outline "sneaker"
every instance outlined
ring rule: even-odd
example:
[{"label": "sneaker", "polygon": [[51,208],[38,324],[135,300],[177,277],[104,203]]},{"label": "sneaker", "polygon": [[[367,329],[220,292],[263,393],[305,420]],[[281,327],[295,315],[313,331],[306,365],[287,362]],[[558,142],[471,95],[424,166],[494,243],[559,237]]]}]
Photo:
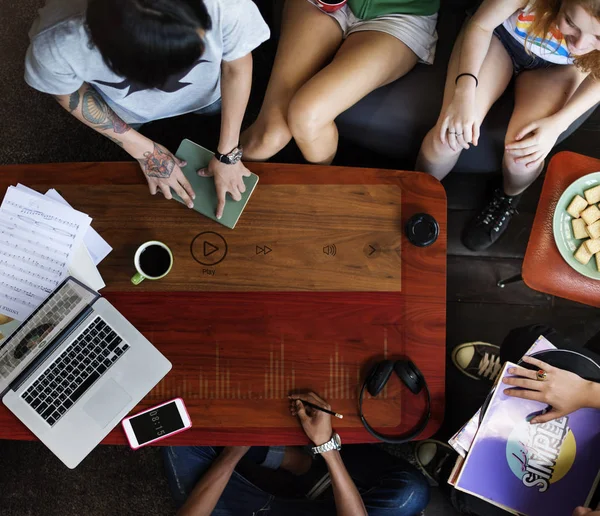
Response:
[{"label": "sneaker", "polygon": [[516,208],[521,196],[522,195],[512,196],[505,194],[501,188],[497,188],[494,192],[492,199],[472,221],[467,226],[463,234],[462,241],[467,248],[473,251],[478,251],[485,250],[497,241],[507,228],[512,217],[516,212]]},{"label": "sneaker", "polygon": [[417,465],[429,482],[432,487],[436,487],[444,483],[448,479],[442,477],[447,476],[450,463],[453,465],[457,455],[456,451],[446,443],[432,439],[427,439],[417,443],[415,449],[415,456]]},{"label": "sneaker", "polygon": [[483,342],[471,342],[458,345],[452,350],[452,360],[454,364],[462,373],[471,378],[478,380],[487,380],[493,383],[501,370],[500,351],[500,347],[496,345]]}]

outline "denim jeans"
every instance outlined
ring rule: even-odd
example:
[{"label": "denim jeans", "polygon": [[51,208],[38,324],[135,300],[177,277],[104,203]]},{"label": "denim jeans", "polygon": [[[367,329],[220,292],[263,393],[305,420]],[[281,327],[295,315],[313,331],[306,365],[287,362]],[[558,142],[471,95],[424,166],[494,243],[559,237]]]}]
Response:
[{"label": "denim jeans", "polygon": [[[388,454],[372,445],[346,446],[342,451],[344,462],[351,476],[358,486],[369,515],[374,516],[412,516],[420,514],[429,501],[429,487],[427,482],[418,470],[405,461],[398,460],[390,467]],[[293,499],[280,498],[258,488],[236,471],[234,471],[213,512],[213,516],[308,516],[330,516],[336,513],[334,501],[330,499],[313,501],[305,498]],[[178,505],[182,505],[204,473],[209,469],[217,455],[217,451],[211,447],[169,447],[164,449],[165,466],[171,492]]]},{"label": "denim jeans", "polygon": [[513,65],[514,75],[517,75],[523,71],[528,70],[532,70],[542,68],[548,68],[557,65],[527,51],[524,45],[515,39],[504,26],[501,25],[494,30],[494,34],[500,41],[511,58]]}]

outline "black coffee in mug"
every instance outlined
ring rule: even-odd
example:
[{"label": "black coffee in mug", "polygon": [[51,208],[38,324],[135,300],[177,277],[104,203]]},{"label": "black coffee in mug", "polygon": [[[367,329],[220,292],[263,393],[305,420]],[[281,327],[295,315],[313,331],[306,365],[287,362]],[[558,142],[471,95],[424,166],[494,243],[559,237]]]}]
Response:
[{"label": "black coffee in mug", "polygon": [[145,276],[153,278],[162,276],[168,271],[171,265],[171,256],[165,248],[159,245],[153,244],[145,248],[142,252],[139,258],[139,267]]}]

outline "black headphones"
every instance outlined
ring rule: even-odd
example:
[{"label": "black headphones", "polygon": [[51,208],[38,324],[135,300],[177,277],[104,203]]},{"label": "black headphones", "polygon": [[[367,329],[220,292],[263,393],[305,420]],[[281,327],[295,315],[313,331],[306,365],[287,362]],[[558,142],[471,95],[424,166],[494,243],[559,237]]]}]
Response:
[{"label": "black headphones", "polygon": [[[390,444],[401,444],[412,440],[418,436],[425,428],[430,418],[431,410],[430,403],[430,393],[427,384],[423,375],[414,363],[409,360],[384,360],[374,365],[367,376],[362,386],[359,397],[358,404],[360,418],[366,430],[377,439]],[[418,395],[424,388],[426,397],[426,408],[423,416],[419,423],[411,430],[399,436],[387,436],[379,433],[370,426],[364,417],[362,408],[365,389],[374,397],[378,395],[387,383],[393,370],[397,375],[413,394]]]}]

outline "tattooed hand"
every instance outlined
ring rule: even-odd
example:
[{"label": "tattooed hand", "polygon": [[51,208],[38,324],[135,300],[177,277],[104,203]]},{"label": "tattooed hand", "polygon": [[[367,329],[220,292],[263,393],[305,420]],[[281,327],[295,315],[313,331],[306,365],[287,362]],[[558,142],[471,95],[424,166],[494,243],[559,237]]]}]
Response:
[{"label": "tattooed hand", "polygon": [[145,151],[142,157],[137,159],[148,181],[150,192],[154,196],[159,188],[166,199],[172,199],[171,188],[180,196],[189,208],[193,208],[193,201],[195,195],[191,186],[181,170],[186,163],[176,157],[163,146],[153,142],[151,142],[153,146],[152,150]]},{"label": "tattooed hand", "polygon": [[222,217],[225,205],[227,192],[231,197],[235,201],[240,201],[246,188],[242,177],[249,177],[251,173],[243,164],[241,161],[233,165],[223,163],[213,157],[209,163],[208,167],[198,171],[198,175],[205,177],[214,176],[215,185],[218,201],[216,213],[217,220]]}]

